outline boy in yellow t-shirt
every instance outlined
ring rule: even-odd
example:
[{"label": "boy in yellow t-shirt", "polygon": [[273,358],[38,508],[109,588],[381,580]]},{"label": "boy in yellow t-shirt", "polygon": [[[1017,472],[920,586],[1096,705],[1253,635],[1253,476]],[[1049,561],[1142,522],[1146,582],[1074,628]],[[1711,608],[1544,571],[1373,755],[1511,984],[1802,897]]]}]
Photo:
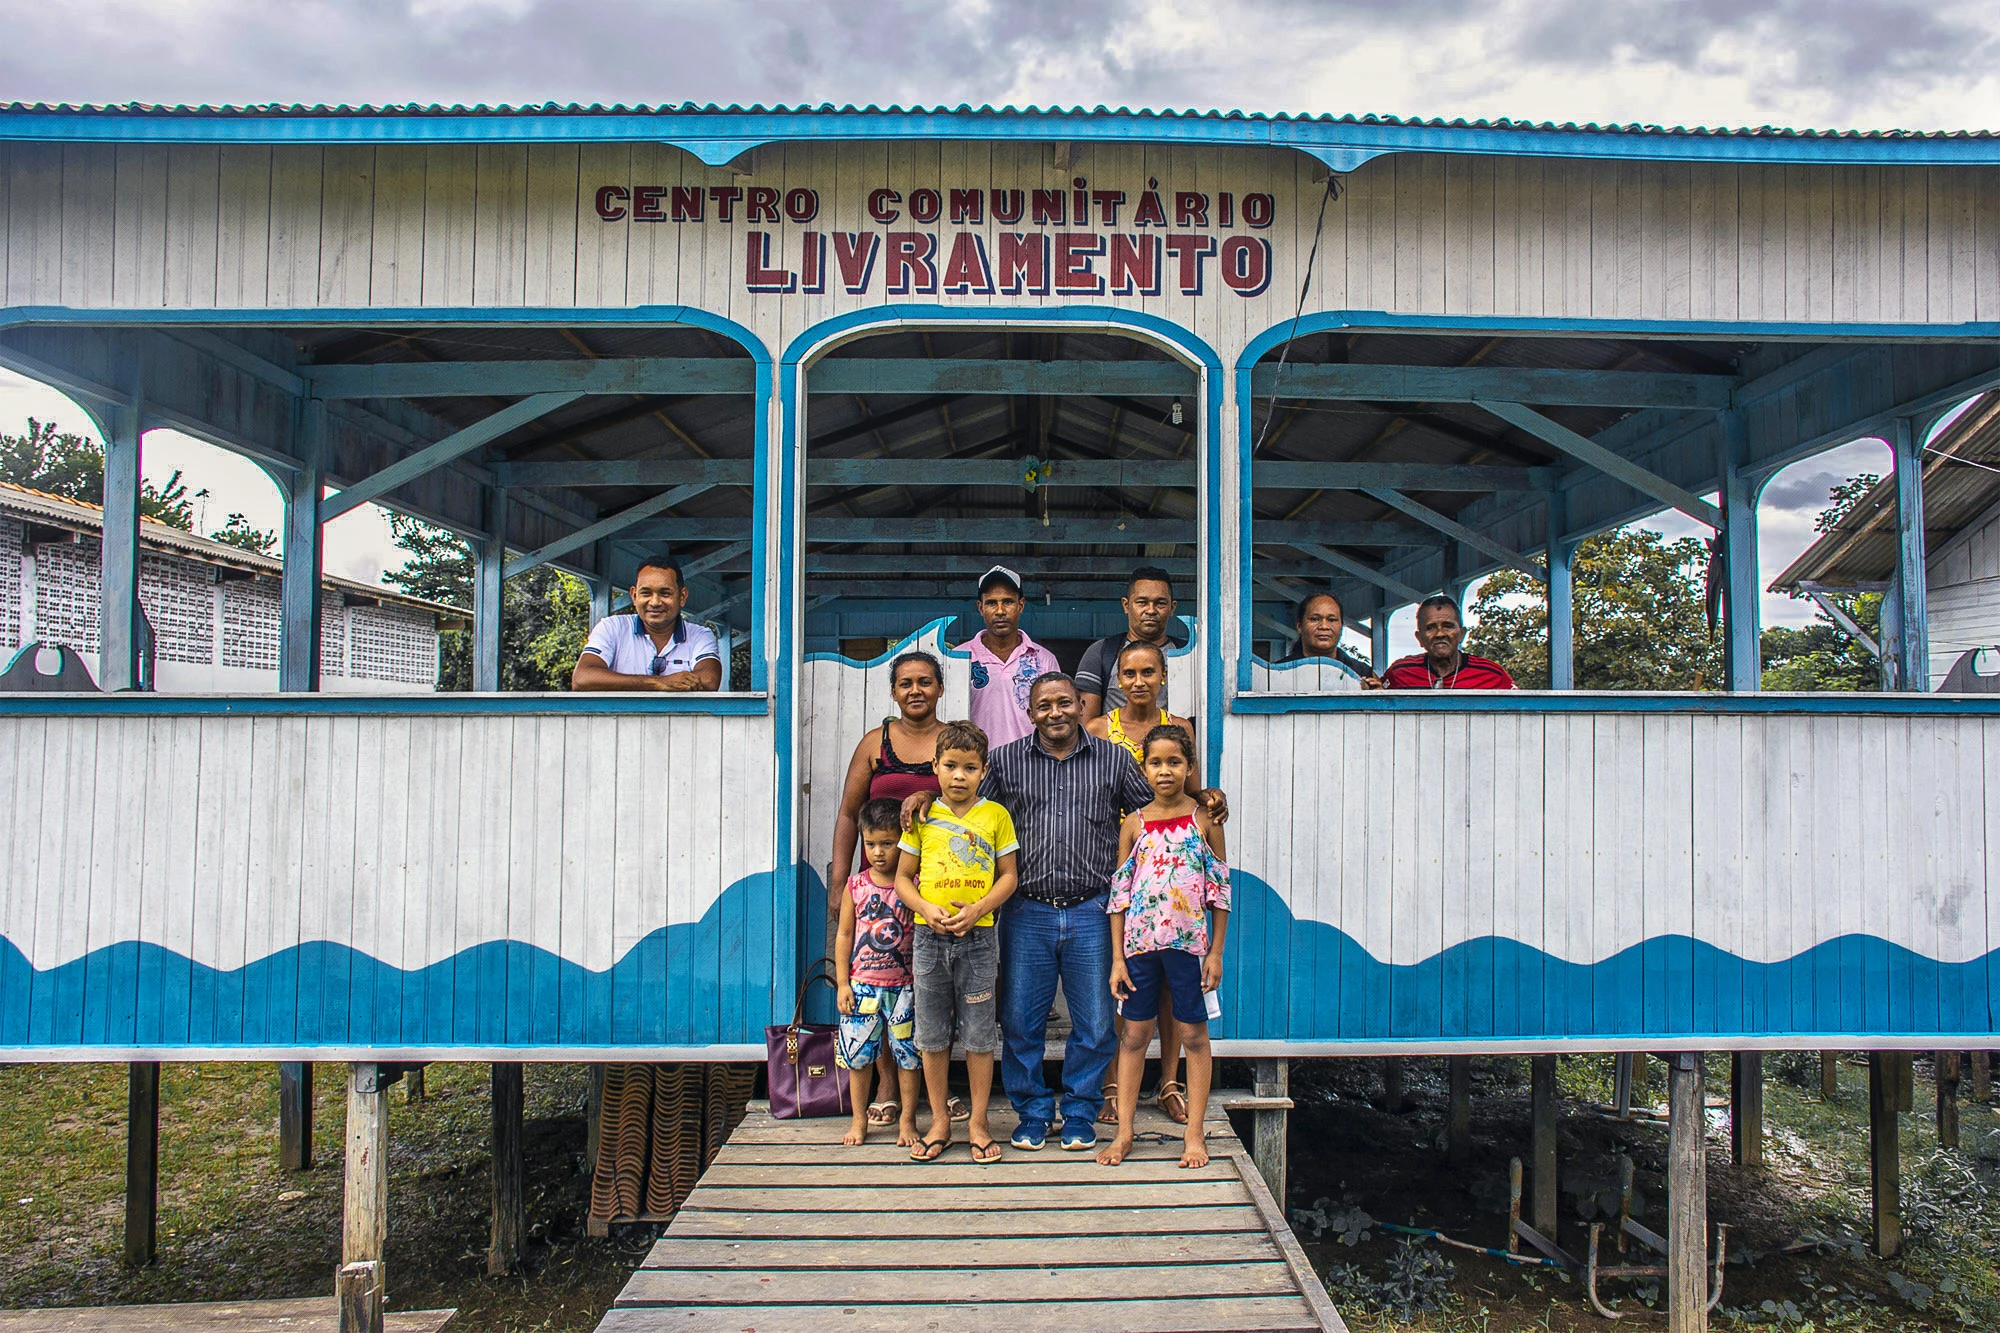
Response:
[{"label": "boy in yellow t-shirt", "polygon": [[1015,891],[1017,841],[1011,816],[1001,805],[977,796],[988,756],[987,738],[979,727],[963,721],[946,724],[939,733],[934,768],[942,791],[921,822],[905,833],[899,845],[897,893],[917,917],[913,950],[916,1044],[922,1056],[932,1119],[927,1137],[911,1151],[912,1161],[934,1162],[949,1146],[948,1077],[954,1030],[965,1049],[972,1111],[968,1127],[973,1160],[983,1165],[1001,1159],[987,1120],[995,1053],[1000,1045],[996,992],[999,952],[993,913]]}]

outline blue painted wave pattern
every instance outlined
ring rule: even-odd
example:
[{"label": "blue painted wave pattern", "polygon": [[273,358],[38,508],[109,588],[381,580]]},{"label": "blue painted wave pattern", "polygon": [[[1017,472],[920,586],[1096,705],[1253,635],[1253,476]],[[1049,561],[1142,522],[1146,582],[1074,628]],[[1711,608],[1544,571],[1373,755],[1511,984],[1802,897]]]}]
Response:
[{"label": "blue painted wave pattern", "polygon": [[[495,941],[408,972],[341,944],[307,943],[230,971],[208,968],[160,946],[121,942],[49,970],[35,970],[12,942],[0,938],[0,1047],[38,1049],[109,1047],[442,1047],[663,1046],[761,1043],[763,1026],[790,1016],[799,963],[821,956],[824,889],[816,874],[802,867],[783,876],[754,876],[730,887],[697,923],[655,930],[604,972],[591,971],[531,945]],[[1471,939],[1411,966],[1382,963],[1335,926],[1295,918],[1268,883],[1237,872],[1218,1038],[1309,1042],[1429,1042],[1691,1036],[1993,1035],[2000,987],[2000,949],[1965,963],[1943,964],[1870,936],[1843,936],[1780,962],[1752,963],[1689,937],[1654,938],[1594,964],[1569,963],[1507,938]],[[801,952],[774,936],[772,907],[780,885],[792,885],[803,900]]]},{"label": "blue painted wave pattern", "polygon": [[1506,937],[1467,940],[1413,965],[1381,962],[1339,928],[1297,918],[1266,882],[1236,871],[1223,985],[1223,1018],[1213,1029],[1218,1038],[1312,1041],[1471,1041],[1507,1038],[1559,1039],[1632,1036],[1991,1035],[2000,1016],[2000,948],[1965,963],[1941,963],[1875,937],[1854,934],[1827,941],[1783,961],[1755,963],[1688,936],[1654,937],[1595,963],[1571,963]]},{"label": "blue painted wave pattern", "polygon": [[151,943],[120,942],[51,969],[36,970],[12,941],[0,937],[0,1048],[312,1046],[434,1047],[663,1046],[756,1043],[779,1006],[790,1015],[794,964],[791,943],[773,938],[774,875],[750,876],[727,889],[697,923],[667,926],[642,938],[607,970],[593,971],[535,946],[509,941],[489,942],[408,972],[343,944],[312,942],[277,952],[234,970],[218,970]]}]

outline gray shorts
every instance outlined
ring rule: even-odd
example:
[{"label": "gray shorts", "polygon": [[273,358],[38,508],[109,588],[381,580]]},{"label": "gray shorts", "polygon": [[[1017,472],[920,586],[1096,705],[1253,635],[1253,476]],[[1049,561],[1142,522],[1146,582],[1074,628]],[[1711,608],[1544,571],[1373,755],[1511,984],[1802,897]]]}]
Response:
[{"label": "gray shorts", "polygon": [[963,936],[941,934],[920,923],[916,924],[912,963],[915,993],[915,1043],[920,1052],[949,1051],[955,1034],[968,1053],[994,1053],[1000,1046],[996,989],[999,955],[996,926],[975,926]]}]

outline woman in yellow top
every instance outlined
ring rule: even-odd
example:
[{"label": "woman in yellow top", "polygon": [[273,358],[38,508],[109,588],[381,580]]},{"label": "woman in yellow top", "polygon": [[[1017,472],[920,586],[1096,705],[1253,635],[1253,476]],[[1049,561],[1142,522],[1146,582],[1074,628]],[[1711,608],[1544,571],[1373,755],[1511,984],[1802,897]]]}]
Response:
[{"label": "woman in yellow top", "polygon": [[[1135,643],[1122,650],[1116,662],[1116,678],[1126,697],[1126,703],[1085,723],[1088,733],[1112,741],[1126,749],[1137,763],[1143,759],[1145,737],[1157,726],[1167,725],[1185,728],[1191,743],[1195,735],[1194,718],[1173,716],[1158,706],[1158,699],[1167,677],[1167,663],[1163,651],[1153,644]],[[1185,1087],[1178,1077],[1181,1052],[1179,1031],[1168,1006],[1163,1004],[1157,1021],[1161,1055],[1161,1079],[1157,1100],[1160,1107],[1176,1124],[1187,1124],[1189,1106]],[[1106,1110],[1099,1115],[1100,1123],[1116,1122],[1117,1083],[1109,1069],[1104,1089]],[[1189,775],[1190,787],[1196,783],[1193,774]]]}]

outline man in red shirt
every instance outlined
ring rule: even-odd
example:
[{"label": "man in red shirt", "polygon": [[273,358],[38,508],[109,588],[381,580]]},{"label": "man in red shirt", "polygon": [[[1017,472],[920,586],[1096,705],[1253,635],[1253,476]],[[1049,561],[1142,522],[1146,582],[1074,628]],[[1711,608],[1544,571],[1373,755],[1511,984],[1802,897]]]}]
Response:
[{"label": "man in red shirt", "polygon": [[1465,633],[1457,602],[1443,595],[1426,598],[1418,605],[1416,637],[1424,652],[1397,660],[1382,675],[1381,684],[1373,688],[1490,690],[1515,688],[1515,682],[1504,668],[1490,659],[1463,653],[1458,649]]}]

